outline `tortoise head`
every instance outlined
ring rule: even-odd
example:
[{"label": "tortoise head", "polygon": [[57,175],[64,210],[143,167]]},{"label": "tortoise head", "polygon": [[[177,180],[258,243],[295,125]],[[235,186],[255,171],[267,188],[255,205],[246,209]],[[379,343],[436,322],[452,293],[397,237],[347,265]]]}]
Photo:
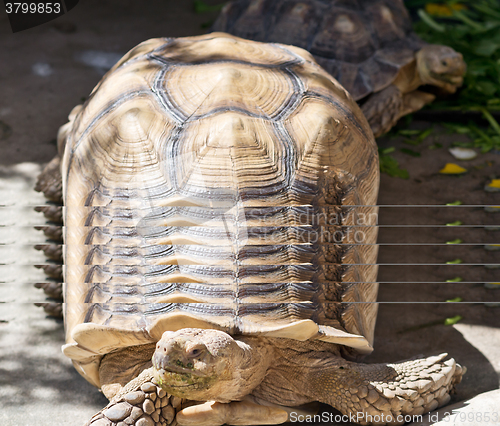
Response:
[{"label": "tortoise head", "polygon": [[161,340],[157,343],[155,352],[152,359],[156,383],[170,394],[193,400],[213,400],[221,402],[228,402],[242,397],[249,392],[246,388],[248,384],[244,376],[252,371],[247,371],[242,374],[242,370],[252,370],[252,349],[246,344],[236,340],[226,333],[221,331],[209,329],[183,329],[176,332],[167,331],[162,336]]},{"label": "tortoise head", "polygon": [[436,86],[449,93],[454,93],[458,87],[462,86],[463,80],[463,76],[466,70],[466,65],[461,54],[447,46],[439,45],[427,45],[420,50],[416,55],[418,72],[424,84]]}]

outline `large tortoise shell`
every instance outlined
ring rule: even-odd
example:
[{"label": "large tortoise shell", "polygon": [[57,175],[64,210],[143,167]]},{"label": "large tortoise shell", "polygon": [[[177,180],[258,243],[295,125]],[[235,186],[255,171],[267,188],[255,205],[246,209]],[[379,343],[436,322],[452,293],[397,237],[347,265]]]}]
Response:
[{"label": "large tortoise shell", "polygon": [[191,327],[220,329],[232,334],[255,334],[299,340],[316,339],[346,345],[360,352],[370,352],[376,316],[376,203],[379,177],[376,145],[366,120],[348,93],[315,63],[307,52],[295,47],[246,41],[224,33],[180,39],[152,39],[131,50],[101,81],[82,108],[74,112],[62,130],[64,151],[62,164],[65,235],[65,309],[66,343],[64,350],[87,379],[99,386],[98,365],[103,355],[127,346],[147,344],[157,341],[164,331]]},{"label": "large tortoise shell", "polygon": [[234,0],[227,4],[213,26],[214,31],[224,31],[237,36],[259,41],[285,43],[301,47],[313,54],[317,62],[342,84],[355,100],[359,100],[390,85],[394,80],[402,67],[412,62],[415,54],[424,44],[413,32],[410,18],[402,0]]}]

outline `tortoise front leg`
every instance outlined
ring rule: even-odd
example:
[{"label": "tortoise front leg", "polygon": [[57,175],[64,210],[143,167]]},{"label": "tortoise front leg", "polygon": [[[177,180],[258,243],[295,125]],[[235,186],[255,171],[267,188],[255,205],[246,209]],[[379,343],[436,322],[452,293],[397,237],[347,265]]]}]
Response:
[{"label": "tortoise front leg", "polygon": [[432,102],[436,97],[435,95],[417,90],[408,93],[403,96],[403,106],[401,110],[399,118],[412,113],[418,111],[428,104]]},{"label": "tortoise front leg", "polygon": [[379,92],[372,94],[361,107],[361,109],[367,120],[376,138],[387,132],[393,127],[401,116],[401,112],[404,104],[403,99],[403,95],[399,88],[393,84]]},{"label": "tortoise front leg", "polygon": [[409,93],[403,94],[397,86],[393,84],[378,92],[371,95],[361,107],[363,113],[367,119],[376,138],[386,133],[394,126],[401,117],[419,110],[435,99],[434,95],[416,90]]},{"label": "tortoise front leg", "polygon": [[92,417],[90,421],[85,426],[164,426],[176,424],[175,417],[176,413],[182,408],[182,402],[181,398],[169,396],[165,391],[153,383],[153,369],[150,368],[143,371],[139,376],[128,383],[110,402],[104,409]]},{"label": "tortoise front leg", "polygon": [[452,359],[442,361],[448,354],[442,354],[438,356],[401,362],[392,364],[358,364],[339,359],[331,360],[331,364],[312,368],[306,373],[309,395],[320,401],[330,405],[364,425],[370,424],[385,425],[403,425],[405,415],[419,415],[433,410],[449,401],[451,392],[455,385],[459,383],[465,370]]}]

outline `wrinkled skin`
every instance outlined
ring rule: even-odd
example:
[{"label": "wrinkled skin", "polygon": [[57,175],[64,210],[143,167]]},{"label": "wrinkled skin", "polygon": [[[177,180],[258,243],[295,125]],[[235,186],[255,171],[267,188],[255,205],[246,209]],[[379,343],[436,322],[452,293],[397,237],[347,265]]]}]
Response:
[{"label": "wrinkled skin", "polygon": [[156,382],[170,394],[194,400],[212,400],[220,402],[228,402],[241,399],[252,391],[263,379],[269,363],[262,360],[265,350],[258,353],[243,341],[235,340],[225,332],[214,330],[183,329],[176,332],[165,332],[157,345],[153,360]]}]

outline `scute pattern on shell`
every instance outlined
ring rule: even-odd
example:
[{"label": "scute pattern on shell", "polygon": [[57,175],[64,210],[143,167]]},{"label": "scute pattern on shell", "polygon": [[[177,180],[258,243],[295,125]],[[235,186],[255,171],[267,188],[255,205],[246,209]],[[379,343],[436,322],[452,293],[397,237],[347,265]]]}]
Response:
[{"label": "scute pattern on shell", "polygon": [[391,84],[402,67],[414,59],[414,53],[422,47],[423,43],[412,31],[411,21],[402,0],[236,0],[227,4],[212,28],[216,31],[224,31],[240,37],[267,42],[286,42],[303,48],[312,53],[319,64],[341,83],[356,100],[362,99],[371,93],[379,91]]},{"label": "scute pattern on shell", "polygon": [[[346,91],[299,48],[250,42],[221,33],[198,37],[149,40],[131,51],[104,77],[76,117],[67,136],[62,168],[65,211],[65,290],[66,354],[72,358],[89,381],[99,386],[97,367],[100,357],[118,348],[155,342],[164,331],[187,327],[216,328],[235,334],[259,334],[296,339],[320,338],[336,343],[355,336],[371,345],[376,315],[376,201],[378,189],[378,166],[376,145],[362,113]],[[355,229],[362,229],[362,243],[355,239]]]}]

